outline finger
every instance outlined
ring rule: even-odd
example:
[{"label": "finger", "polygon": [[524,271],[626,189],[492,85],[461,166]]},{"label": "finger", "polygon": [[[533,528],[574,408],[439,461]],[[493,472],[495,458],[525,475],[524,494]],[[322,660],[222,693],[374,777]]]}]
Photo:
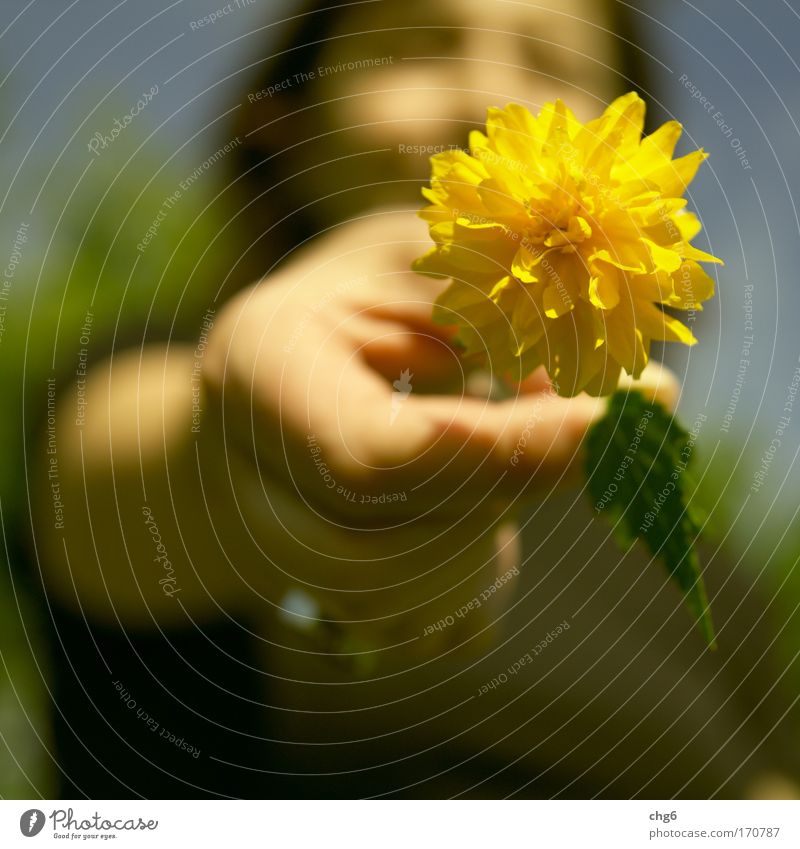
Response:
[{"label": "finger", "polygon": [[415,390],[430,392],[441,386],[439,391],[460,389],[463,384],[465,368],[459,357],[458,353],[450,343],[445,329],[432,324],[414,326],[393,318],[388,309],[384,320],[371,315],[361,314],[344,318],[337,326],[337,331],[348,338],[357,354],[367,365],[391,383],[399,378],[403,372],[415,375]]},{"label": "finger", "polygon": [[365,484],[413,491],[420,504],[428,504],[438,500],[440,508],[453,498],[477,502],[489,498],[511,499],[575,482],[582,457],[581,444],[589,425],[606,410],[604,400],[585,396],[569,399],[540,395],[494,403],[471,398],[433,397],[407,398],[392,426],[388,426],[379,405],[363,408],[358,432],[341,434],[351,458],[362,467]]},{"label": "finger", "polygon": [[362,345],[360,353],[366,364],[392,383],[398,380],[417,391],[428,392],[438,389],[442,392],[446,386],[462,391],[466,375],[466,370],[456,351],[440,338],[402,328],[398,328],[371,339]]}]

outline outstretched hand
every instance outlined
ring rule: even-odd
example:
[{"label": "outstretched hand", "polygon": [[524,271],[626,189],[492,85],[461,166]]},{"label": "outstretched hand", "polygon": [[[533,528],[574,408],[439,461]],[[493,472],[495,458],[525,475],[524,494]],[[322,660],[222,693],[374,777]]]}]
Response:
[{"label": "outstretched hand", "polygon": [[[215,331],[208,370],[212,392],[223,399],[228,425],[256,455],[264,470],[326,514],[370,525],[379,517],[459,515],[477,506],[504,505],[579,480],[581,442],[590,423],[604,411],[604,400],[583,396],[566,400],[555,395],[543,370],[512,389],[506,400],[490,400],[471,391],[476,384],[452,341],[452,330],[431,322],[431,305],[445,284],[410,272],[410,263],[429,243],[425,226],[410,213],[378,212],[320,239],[283,270],[238,296],[228,307]],[[638,384],[671,407],[676,395],[676,382],[669,372],[652,366]]]}]

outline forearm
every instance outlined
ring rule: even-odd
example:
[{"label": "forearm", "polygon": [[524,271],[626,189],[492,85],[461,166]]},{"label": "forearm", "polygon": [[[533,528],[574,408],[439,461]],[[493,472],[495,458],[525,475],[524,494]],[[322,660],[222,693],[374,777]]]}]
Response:
[{"label": "forearm", "polygon": [[203,441],[214,436],[198,420],[200,382],[193,379],[194,355],[190,349],[172,346],[125,352],[92,368],[79,395],[75,386],[61,394],[40,445],[32,480],[35,549],[46,585],[61,601],[81,608],[91,617],[142,627],[213,616],[234,605],[242,587],[218,542],[217,533],[227,534],[227,516],[208,517],[208,490],[215,490],[220,469],[206,461],[202,469],[197,464]]}]

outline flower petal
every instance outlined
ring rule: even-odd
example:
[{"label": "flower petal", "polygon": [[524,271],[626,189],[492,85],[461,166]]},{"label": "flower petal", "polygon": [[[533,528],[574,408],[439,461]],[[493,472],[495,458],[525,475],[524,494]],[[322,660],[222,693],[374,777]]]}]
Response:
[{"label": "flower petal", "polygon": [[681,265],[681,255],[673,249],[661,246],[649,239],[643,237],[642,241],[648,248],[655,269],[671,273],[677,271]]},{"label": "flower petal", "polygon": [[573,301],[562,285],[560,288],[557,284],[550,284],[543,289],[542,298],[545,315],[549,318],[557,318],[565,314],[573,309],[575,305]]},{"label": "flower petal", "polygon": [[648,348],[642,331],[637,325],[635,313],[631,304],[627,303],[604,314],[606,320],[605,329],[607,346],[610,354],[619,365],[631,376],[638,378],[648,361]]},{"label": "flower petal", "polygon": [[670,341],[679,342],[691,346],[697,343],[697,340],[688,328],[678,320],[651,303],[637,302],[635,306],[637,324],[641,327],[644,334],[651,338],[665,342]]},{"label": "flower petal", "polygon": [[605,273],[600,273],[590,277],[589,286],[589,299],[591,303],[599,309],[606,310],[612,309],[618,305],[620,301],[620,294],[617,282],[616,276],[610,269]]}]

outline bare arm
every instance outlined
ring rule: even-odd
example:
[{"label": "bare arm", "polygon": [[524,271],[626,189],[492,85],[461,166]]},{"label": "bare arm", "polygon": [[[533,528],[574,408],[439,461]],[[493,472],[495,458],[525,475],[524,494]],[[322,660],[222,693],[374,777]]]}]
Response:
[{"label": "bare arm", "polygon": [[[428,244],[424,226],[410,214],[379,212],[323,238],[274,277],[241,293],[221,311],[202,362],[204,385],[199,426],[192,415],[194,352],[184,348],[147,348],[97,365],[86,386],[86,424],[75,426],[75,396],[68,393],[58,407],[56,433],[65,527],[54,531],[46,469],[38,472],[37,513],[41,562],[53,589],[97,615],[141,624],[212,615],[248,608],[275,610],[288,587],[300,587],[317,599],[328,616],[366,630],[412,628],[452,611],[493,581],[498,567],[494,536],[506,512],[522,498],[541,497],[554,487],[576,479],[582,436],[603,405],[598,399],[552,397],[543,374],[534,375],[513,399],[494,403],[468,394],[462,364],[445,329],[430,324],[431,303],[441,285],[409,272],[409,262]],[[676,386],[669,373],[653,370],[644,386],[671,404]],[[405,371],[414,376],[400,403],[395,383]]]}]

